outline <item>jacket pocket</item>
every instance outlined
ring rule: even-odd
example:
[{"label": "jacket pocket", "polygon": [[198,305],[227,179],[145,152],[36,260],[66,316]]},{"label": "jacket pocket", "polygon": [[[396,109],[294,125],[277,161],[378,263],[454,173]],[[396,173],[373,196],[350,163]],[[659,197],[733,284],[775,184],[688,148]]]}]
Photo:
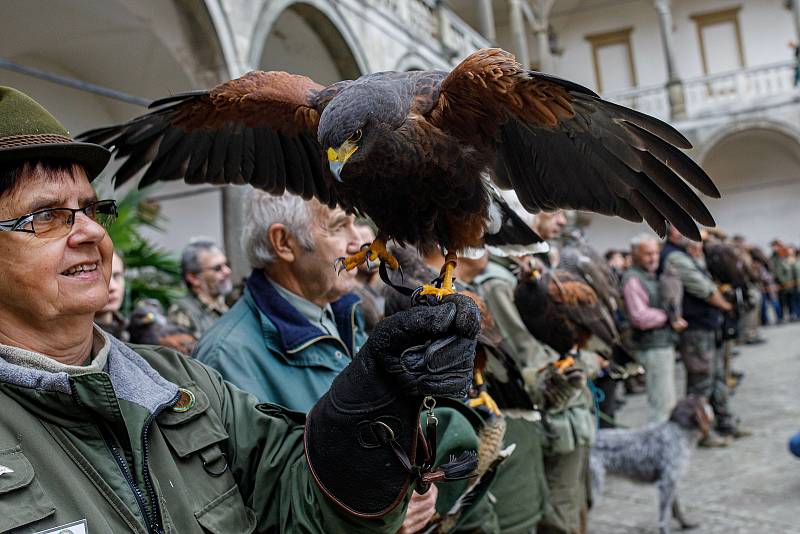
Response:
[{"label": "jacket pocket", "polygon": [[238,488],[234,486],[194,514],[198,522],[205,530],[215,534],[227,534],[234,533],[250,534],[255,531],[256,521],[254,512],[248,508],[243,506]]},{"label": "jacket pocket", "polygon": [[54,504],[47,496],[36,478],[33,467],[29,461],[24,455],[20,446],[0,451],[0,532],[5,532],[44,519],[55,512]]},{"label": "jacket pocket", "polygon": [[185,478],[192,481],[187,488],[194,504],[194,515],[201,527],[207,532],[228,534],[251,533],[255,528],[255,514],[245,505],[228,464],[226,443],[229,437],[219,416],[210,406],[209,400],[204,391],[193,383],[181,385],[182,390],[190,391],[193,398],[190,408],[161,414],[158,419],[159,428]]}]

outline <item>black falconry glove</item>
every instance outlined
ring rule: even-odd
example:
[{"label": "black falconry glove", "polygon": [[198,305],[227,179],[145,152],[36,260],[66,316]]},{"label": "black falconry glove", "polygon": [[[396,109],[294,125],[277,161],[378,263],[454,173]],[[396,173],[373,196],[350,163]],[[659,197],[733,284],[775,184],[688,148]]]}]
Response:
[{"label": "black falconry glove", "polygon": [[[431,453],[421,431],[419,422],[423,399],[429,407],[429,396],[464,397],[470,385],[480,320],[478,308],[470,298],[455,293],[433,306],[419,306],[397,313],[378,323],[371,336],[349,365],[335,379],[330,389],[312,409],[307,418],[305,434],[306,457],[313,477],[324,493],[345,510],[360,517],[374,518],[386,515],[402,502],[412,482],[425,491],[431,482],[447,479],[442,469],[431,472]],[[461,466],[475,464],[468,461]]]},{"label": "black falconry glove", "polygon": [[539,387],[539,391],[543,406],[547,410],[556,410],[564,407],[568,401],[572,398],[576,390],[582,388],[586,381],[586,373],[580,366],[572,366],[562,371],[552,365],[548,365],[541,373],[538,383]]}]

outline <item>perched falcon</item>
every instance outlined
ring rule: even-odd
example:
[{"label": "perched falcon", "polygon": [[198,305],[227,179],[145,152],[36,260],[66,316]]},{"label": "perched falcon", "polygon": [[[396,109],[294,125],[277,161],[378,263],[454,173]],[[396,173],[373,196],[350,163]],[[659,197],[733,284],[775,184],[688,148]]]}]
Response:
[{"label": "perched falcon", "polygon": [[585,348],[587,342],[594,334],[610,347],[620,344],[619,335],[613,320],[605,308],[599,301],[597,294],[589,285],[578,276],[570,272],[556,269],[542,272],[534,269],[532,273],[522,273],[520,281],[515,290],[515,303],[526,326],[532,335],[555,350],[558,354],[564,357],[578,349]]},{"label": "perched falcon", "polygon": [[306,77],[280,72],[255,71],[208,90],[176,95],[152,103],[153,111],[122,125],[88,131],[78,138],[112,147],[117,158],[129,157],[116,174],[117,185],[125,182],[150,163],[140,183],[183,179],[188,183],[249,184],[276,194],[290,192],[370,216],[379,229],[378,240],[341,264],[349,270],[367,258],[384,260],[393,269],[397,264],[384,247],[389,239],[423,248],[439,246],[449,253],[438,288],[425,288],[437,296],[451,292],[455,252],[481,245],[504,224],[486,176],[500,189],[514,189],[523,206],[531,212],[570,208],[620,216],[631,221],[646,221],[662,236],[668,220],[689,237],[700,238],[695,223],[714,225],[711,214],[684,180],[708,196],[719,197],[719,192],[705,172],[679,149],[692,147],[685,137],[664,122],[601,99],[595,93],[579,85],[522,67],[511,54],[499,49],[482,49],[465,58],[453,71],[379,72],[324,87]]}]

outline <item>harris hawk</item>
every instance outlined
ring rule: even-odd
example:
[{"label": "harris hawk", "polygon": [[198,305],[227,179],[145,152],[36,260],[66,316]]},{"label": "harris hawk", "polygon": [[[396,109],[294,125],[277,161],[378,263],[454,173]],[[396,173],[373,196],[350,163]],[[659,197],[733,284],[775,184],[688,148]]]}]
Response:
[{"label": "harris hawk", "polygon": [[586,346],[589,339],[594,335],[611,347],[620,344],[619,334],[612,318],[600,301],[594,289],[577,275],[567,271],[558,269],[541,271],[534,268],[530,273],[523,271],[514,294],[515,304],[526,327],[535,338],[551,347],[563,358]]},{"label": "harris hawk", "polygon": [[[191,184],[248,184],[278,195],[286,191],[369,216],[379,228],[377,240],[340,264],[349,271],[367,259],[384,261],[392,269],[399,265],[384,247],[389,239],[425,250],[439,245],[448,255],[436,287],[427,285],[423,292],[440,296],[452,292],[452,276],[457,252],[491,243],[506,224],[492,187],[514,189],[524,208],[532,212],[570,207],[647,223],[663,236],[668,220],[689,237],[700,238],[695,222],[713,226],[712,216],[687,182],[708,196],[719,197],[719,192],[705,172],[679,149],[692,147],[686,138],[665,122],[604,100],[586,87],[522,67],[511,54],[499,49],[482,49],[468,56],[451,71],[379,72],[324,87],[303,76],[280,72],[254,71],[209,90],[184,93],[154,101],[150,112],[124,124],[87,131],[77,138],[110,147],[117,158],[128,158],[116,173],[116,185],[124,184],[149,164],[139,186],[162,180],[182,180]],[[520,246],[541,241],[531,231]]]}]

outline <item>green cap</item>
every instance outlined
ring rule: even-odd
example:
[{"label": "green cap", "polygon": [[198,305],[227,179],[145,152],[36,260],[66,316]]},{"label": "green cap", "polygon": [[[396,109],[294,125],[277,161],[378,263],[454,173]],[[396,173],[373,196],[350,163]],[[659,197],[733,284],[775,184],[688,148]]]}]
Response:
[{"label": "green cap", "polygon": [[65,159],[77,162],[85,168],[89,180],[93,180],[106,166],[110,158],[110,151],[97,144],[77,142],[70,137],[68,132],[47,110],[30,97],[13,88],[0,86],[0,164],[9,162],[53,158]]}]

